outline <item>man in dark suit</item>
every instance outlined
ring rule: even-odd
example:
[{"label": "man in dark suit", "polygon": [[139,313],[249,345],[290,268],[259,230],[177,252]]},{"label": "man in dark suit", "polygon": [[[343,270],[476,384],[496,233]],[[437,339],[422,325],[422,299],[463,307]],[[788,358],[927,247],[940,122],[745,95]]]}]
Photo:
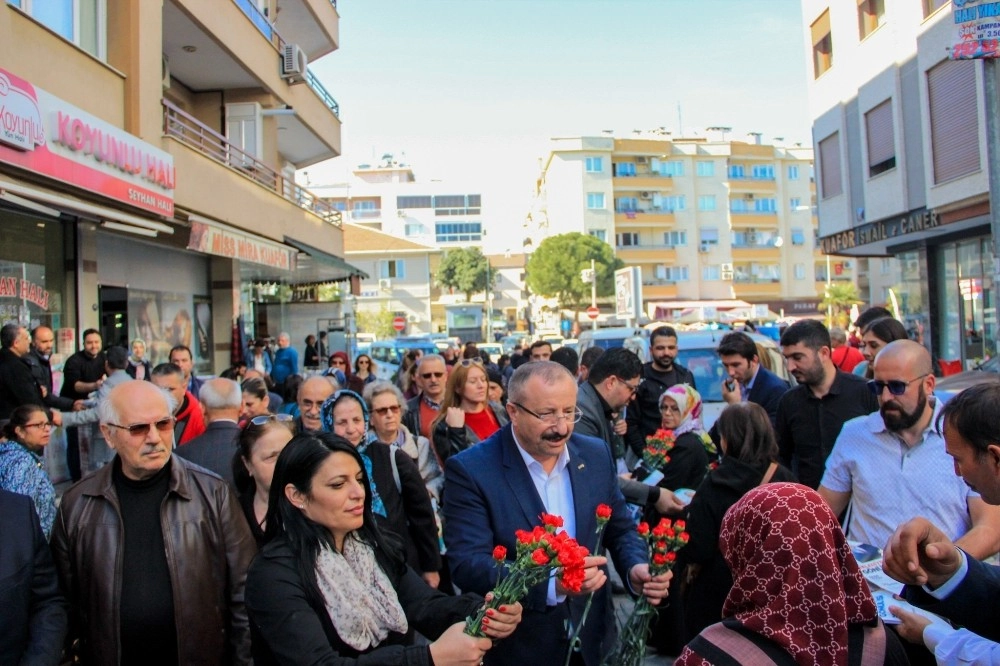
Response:
[{"label": "man in dark suit", "polygon": [[68,624],[67,604],[60,590],[57,574],[50,550],[42,532],[38,516],[29,497],[0,490],[0,530],[3,545],[0,551],[0,604],[3,618],[3,629],[0,633],[0,664],[59,664]]},{"label": "man in dark suit", "polygon": [[238,420],[242,405],[242,392],[240,386],[233,380],[217,378],[203,382],[199,399],[208,424],[204,433],[176,449],[177,455],[217,474],[233,486],[232,462],[240,432]]},{"label": "man in dark suit", "polygon": [[[596,507],[603,502],[613,509],[604,533],[604,542],[623,581],[655,603],[665,597],[671,574],[650,578],[646,547],[636,534],[617,483],[614,463],[606,442],[572,433],[580,414],[576,405],[577,385],[565,367],[549,361],[537,361],[520,366],[508,383],[510,424],[485,441],[448,459],[444,494],[445,538],[454,582],[463,590],[486,594],[496,582],[496,569],[492,554],[495,545],[504,545],[512,557],[516,550],[515,530],[532,530],[543,512],[562,516],[566,532],[592,551],[596,545]],[[581,635],[582,646],[573,663],[596,666],[613,645],[616,628],[607,581],[606,558],[598,554],[587,558],[585,579],[580,593],[570,593],[553,579],[532,589],[525,600],[523,620],[513,637],[497,644],[485,657],[485,664],[538,664],[563,663],[568,649],[567,627],[579,621],[589,593],[595,592],[593,605]]]},{"label": "man in dark suit", "polygon": [[723,381],[722,396],[729,405],[741,402],[753,402],[762,406],[767,411],[773,427],[775,425],[778,407],[781,398],[789,387],[787,382],[760,365],[757,347],[752,338],[744,332],[732,332],[724,336],[720,341],[717,351],[730,379]]}]

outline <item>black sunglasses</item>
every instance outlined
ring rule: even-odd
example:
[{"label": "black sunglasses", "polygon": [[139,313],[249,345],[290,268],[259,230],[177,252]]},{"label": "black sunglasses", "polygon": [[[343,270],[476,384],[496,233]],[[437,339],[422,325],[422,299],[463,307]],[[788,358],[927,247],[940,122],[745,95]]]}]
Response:
[{"label": "black sunglasses", "polygon": [[144,437],[148,435],[152,427],[156,427],[159,432],[168,432],[172,430],[174,425],[174,417],[167,417],[152,424],[146,423],[133,424],[128,426],[111,423],[107,423],[108,426],[128,431],[130,436],[137,437]]},{"label": "black sunglasses", "polygon": [[908,381],[898,380],[890,380],[886,381],[876,380],[871,380],[866,383],[869,389],[875,396],[880,396],[885,388],[888,387],[889,391],[892,395],[899,396],[904,394],[909,384],[920,380],[929,375],[925,374]]}]

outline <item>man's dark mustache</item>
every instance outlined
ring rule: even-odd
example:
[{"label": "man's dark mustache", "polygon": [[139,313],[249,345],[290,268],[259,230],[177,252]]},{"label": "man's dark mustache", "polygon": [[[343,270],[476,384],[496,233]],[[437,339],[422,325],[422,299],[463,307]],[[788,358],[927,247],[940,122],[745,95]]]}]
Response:
[{"label": "man's dark mustache", "polygon": [[562,434],[554,432],[552,433],[546,433],[542,435],[542,439],[548,441],[552,442],[556,442],[561,441],[568,438],[569,434]]}]

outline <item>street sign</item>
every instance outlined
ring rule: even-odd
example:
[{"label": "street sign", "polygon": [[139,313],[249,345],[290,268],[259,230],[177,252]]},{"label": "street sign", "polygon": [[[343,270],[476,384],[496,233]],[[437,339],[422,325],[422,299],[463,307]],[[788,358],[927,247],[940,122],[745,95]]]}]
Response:
[{"label": "street sign", "polygon": [[393,320],[392,324],[393,328],[396,332],[402,332],[406,329],[407,323],[407,319],[402,316],[396,316]]},{"label": "street sign", "polygon": [[599,316],[600,312],[599,308],[595,306],[589,306],[586,311],[587,316],[592,320],[596,320]]}]

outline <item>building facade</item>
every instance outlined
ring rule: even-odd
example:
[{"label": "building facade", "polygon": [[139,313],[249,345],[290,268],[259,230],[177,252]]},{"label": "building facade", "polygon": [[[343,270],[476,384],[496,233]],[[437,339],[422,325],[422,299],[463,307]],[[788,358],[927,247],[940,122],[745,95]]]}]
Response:
[{"label": "building facade", "polygon": [[[0,150],[0,319],[32,326],[48,324],[58,331],[58,354],[65,356],[77,349],[82,329],[101,329],[108,345],[143,338],[154,362],[163,361],[174,343],[191,346],[199,373],[217,373],[229,365],[237,321],[245,322],[245,336],[274,335],[285,329],[305,286],[347,280],[355,271],[344,262],[340,214],[294,183],[294,170],[340,154],[341,128],[337,103],[309,71],[308,62],[338,49],[339,16],[332,0],[83,0],[55,4],[43,0],[10,0],[0,3],[0,106],[5,112]],[[281,11],[281,33],[272,19]]]},{"label": "building facade", "polygon": [[[816,315],[828,276],[826,260],[816,251],[811,148],[761,144],[757,136],[745,142],[703,138],[675,139],[661,131],[624,139],[611,136],[556,138],[537,183],[536,200],[530,216],[531,236],[542,237],[576,231],[592,235],[611,245],[626,265],[640,267],[644,307],[650,318],[677,302],[739,300],[788,315]],[[830,280],[852,280],[853,264],[849,260],[830,267]]]},{"label": "building facade", "polygon": [[824,251],[845,259],[869,259],[870,303],[881,305],[896,303],[912,337],[919,337],[940,360],[967,366],[995,353],[997,326],[990,228],[983,67],[978,61],[951,61],[948,54],[955,37],[951,3],[944,0],[869,0],[853,3],[802,0],[810,78],[809,95],[815,145],[820,242]]}]

